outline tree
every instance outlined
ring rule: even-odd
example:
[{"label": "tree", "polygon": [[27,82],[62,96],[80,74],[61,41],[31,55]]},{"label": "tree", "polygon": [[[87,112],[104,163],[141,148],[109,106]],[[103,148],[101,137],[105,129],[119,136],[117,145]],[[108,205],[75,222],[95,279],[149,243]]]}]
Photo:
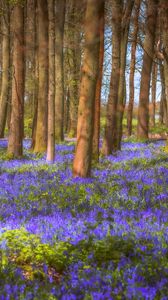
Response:
[{"label": "tree", "polygon": [[127,120],[128,136],[131,136],[132,132],[132,118],[134,102],[134,77],[135,71],[136,55],[137,39],[138,35],[139,25],[138,18],[139,20],[139,15],[141,0],[136,0],[135,4],[133,22],[133,31],[131,36],[132,40],[131,47],[131,57],[130,68],[129,87],[129,100],[127,114]]},{"label": "tree", "polygon": [[148,138],[149,116],[149,100],[150,82],[152,66],[154,51],[155,35],[156,31],[157,9],[158,0],[148,0],[147,5],[147,10],[146,25],[145,27],[146,31],[144,43],[144,50],[143,61],[141,77],[140,90],[139,104],[138,111],[138,116],[137,137],[140,139],[146,139]]},{"label": "tree", "polygon": [[73,164],[73,176],[87,177],[90,176],[92,155],[92,146],[93,130],[94,110],[95,100],[96,86],[98,74],[99,62],[100,36],[100,18],[102,3],[103,0],[87,0],[86,12],[85,17],[85,37],[84,52],[82,72],[82,76],[81,80],[78,113],[77,136],[77,142],[75,156]]},{"label": "tree", "polygon": [[1,18],[2,22],[2,82],[1,86],[0,103],[0,138],[4,137],[4,132],[7,116],[7,109],[9,98],[9,92],[10,78],[9,74],[10,70],[10,37],[9,8],[9,4],[4,2],[5,1],[1,0],[1,6],[3,9],[3,13]]},{"label": "tree", "polygon": [[11,106],[12,104],[11,116],[10,129],[8,143],[8,154],[12,156],[17,157],[21,156],[23,151],[22,147],[23,131],[23,124],[24,102],[24,9],[22,5],[16,4],[13,9],[12,22],[13,33],[14,37],[13,46],[13,56],[12,91],[12,101]]},{"label": "tree", "polygon": [[68,99],[67,106],[69,103],[69,111],[65,111],[68,116],[69,114],[68,135],[70,137],[76,137],[77,125],[78,106],[79,96],[79,81],[80,77],[81,55],[81,23],[82,16],[81,9],[79,6],[79,0],[71,0],[68,2],[67,13],[67,24],[65,33],[66,43],[66,50],[65,55],[66,61],[66,65],[64,69],[66,81],[66,83],[68,86],[68,90],[67,92],[69,97]]},{"label": "tree", "polygon": [[48,3],[49,24],[49,82],[48,103],[48,131],[47,152],[47,160],[51,162],[55,161],[54,160],[55,154],[55,13],[54,15],[55,2],[54,0],[50,0]]},{"label": "tree", "polygon": [[112,67],[110,83],[110,88],[107,106],[106,120],[105,131],[105,136],[104,136],[102,152],[104,155],[108,155],[112,153],[116,146],[116,134],[117,136],[116,120],[117,116],[116,116],[118,96],[119,79],[120,73],[120,57],[121,35],[122,12],[122,0],[112,0],[112,5],[111,9],[112,13]]},{"label": "tree", "polygon": [[156,92],[157,78],[158,66],[157,62],[154,61],[153,63],[152,70],[152,86],[151,91],[152,89],[151,105],[151,126],[155,127],[155,119],[156,103]]},{"label": "tree", "polygon": [[125,74],[126,64],[127,48],[130,23],[131,15],[134,3],[134,0],[130,0],[125,4],[122,19],[122,25],[120,53],[120,72],[119,81],[118,92],[117,113],[117,122],[116,127],[117,125],[117,132],[116,143],[117,151],[121,149],[122,129],[122,123],[126,100],[126,83]]},{"label": "tree", "polygon": [[57,141],[62,141],[64,138],[63,122],[64,118],[64,86],[63,65],[63,41],[64,31],[65,11],[65,7],[66,1],[64,0],[56,0],[56,5],[55,26],[56,29],[55,34],[55,83],[56,81],[55,88],[55,136]]},{"label": "tree", "polygon": [[37,30],[38,42],[38,100],[37,121],[36,134],[35,141],[34,152],[42,152],[46,151],[47,147],[47,111],[48,101],[47,103],[48,95],[48,15],[47,0],[37,0],[37,6],[38,26]]},{"label": "tree", "polygon": [[100,160],[99,159],[99,149],[100,129],[100,117],[101,99],[102,81],[103,71],[104,51],[104,27],[105,19],[104,21],[105,8],[105,4],[103,0],[102,2],[102,6],[100,9],[101,13],[100,18],[100,29],[99,27],[100,33],[100,41],[99,60],[99,71],[97,83],[96,88],[95,102],[94,119],[94,123],[93,142],[92,148],[93,154],[93,159],[96,161]]},{"label": "tree", "polygon": [[106,124],[105,129],[105,133],[102,152],[105,155],[111,154],[113,150],[114,151],[120,149],[121,140],[122,134],[122,122],[125,104],[126,97],[125,88],[125,75],[126,61],[127,47],[129,28],[131,14],[134,2],[133,0],[129,0],[124,7],[124,2],[121,0],[112,0],[112,69],[110,83],[110,89],[107,107]]}]

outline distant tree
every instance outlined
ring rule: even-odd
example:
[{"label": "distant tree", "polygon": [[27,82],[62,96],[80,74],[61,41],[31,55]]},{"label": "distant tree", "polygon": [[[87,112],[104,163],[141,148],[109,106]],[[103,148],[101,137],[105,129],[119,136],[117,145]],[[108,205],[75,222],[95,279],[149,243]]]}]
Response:
[{"label": "distant tree", "polygon": [[[168,29],[168,2],[165,0],[160,1],[159,5],[160,11],[159,9],[160,15],[160,27],[162,46],[162,57],[161,57],[163,60],[163,66],[161,70],[161,73],[164,72],[164,74],[162,74],[162,91],[165,92],[165,98],[163,95],[163,101],[164,99],[163,106],[163,107],[167,106],[166,114],[165,112],[165,108],[163,109],[164,113],[164,121],[167,126],[168,126],[168,111],[167,113],[168,107],[168,33],[167,35]],[[164,79],[164,83],[163,81]],[[165,102],[166,100],[166,104]]]},{"label": "distant tree", "polygon": [[64,91],[63,60],[63,48],[64,28],[66,0],[57,0],[55,1],[56,5],[55,24],[55,69],[55,83],[56,81],[55,88],[55,137],[57,141],[63,141],[64,137]]},{"label": "distant tree", "polygon": [[35,76],[35,52],[36,26],[35,21],[36,23],[36,11],[35,0],[27,0],[25,8],[26,8],[25,29],[25,50],[26,48],[25,56],[25,68],[26,66],[25,75],[25,95],[26,103],[25,107],[28,111],[28,114],[31,118],[34,114],[35,102],[35,83],[36,85]]},{"label": "distant tree", "polygon": [[111,8],[112,14],[112,67],[110,83],[110,88],[107,106],[106,120],[105,131],[105,136],[104,136],[102,152],[104,155],[108,155],[112,153],[112,152],[116,147],[117,126],[116,125],[117,116],[116,114],[117,110],[118,94],[119,81],[120,71],[120,57],[121,35],[122,12],[122,0],[112,0],[112,4]]},{"label": "distant tree", "polygon": [[12,19],[13,37],[14,35],[13,44],[13,59],[12,82],[12,101],[11,106],[12,104],[11,114],[10,129],[8,143],[8,154],[12,156],[17,157],[22,156],[23,148],[22,150],[23,128],[23,124],[24,102],[24,9],[22,5],[16,4],[13,9]]},{"label": "distant tree", "polygon": [[37,9],[38,25],[37,29],[38,47],[38,102],[37,119],[36,134],[35,139],[34,152],[42,152],[46,151],[47,147],[47,120],[48,100],[47,102],[48,96],[48,13],[47,0],[37,0]]},{"label": "distant tree", "polygon": [[128,136],[131,136],[132,132],[132,120],[134,101],[134,88],[135,90],[134,81],[135,67],[136,59],[136,55],[137,41],[139,26],[139,14],[140,10],[141,0],[136,0],[135,3],[134,9],[133,24],[133,31],[131,35],[132,40],[131,45],[131,56],[130,67],[129,86],[129,99],[127,113],[127,122]]},{"label": "distant tree", "polygon": [[92,151],[92,146],[94,113],[96,86],[98,76],[99,62],[100,40],[100,19],[102,4],[102,0],[87,0],[86,12],[85,19],[85,36],[84,53],[83,62],[81,83],[80,88],[80,93],[78,113],[77,136],[77,142],[75,156],[73,164],[73,176],[87,177],[90,176],[91,169]]},{"label": "distant tree", "polygon": [[161,96],[160,103],[161,101],[160,106],[160,116],[159,121],[160,119],[160,124],[166,124],[164,125],[168,126],[168,111],[166,95],[165,85],[164,68],[164,64],[162,63],[160,63],[160,71],[161,87]]},{"label": "distant tree", "polygon": [[158,65],[157,61],[155,62],[154,60],[152,68],[152,85],[151,89],[152,93],[151,102],[151,126],[154,127],[155,125],[155,121],[156,105],[156,93],[157,81]]},{"label": "distant tree", "polygon": [[100,41],[99,60],[99,71],[98,78],[96,86],[95,103],[94,116],[94,120],[93,143],[92,147],[93,157],[94,160],[97,161],[99,160],[99,149],[100,129],[100,117],[101,99],[102,83],[103,71],[104,51],[104,36],[105,16],[105,3],[106,2],[102,1],[102,6],[100,9],[101,13],[100,18],[100,24],[99,22],[100,29],[99,27],[100,33]]},{"label": "distant tree", "polygon": [[49,81],[48,102],[48,130],[47,151],[47,160],[51,162],[55,161],[54,160],[55,154],[55,12],[55,1],[53,0],[49,0],[48,3],[49,24]]},{"label": "distant tree", "polygon": [[122,133],[122,122],[125,104],[126,97],[125,88],[125,75],[126,61],[127,47],[129,28],[131,14],[134,2],[133,0],[130,0],[125,3],[121,0],[112,0],[112,69],[110,83],[110,89],[108,101],[107,106],[107,110],[105,132],[102,151],[103,154],[106,155],[110,154],[120,148]]},{"label": "distant tree", "polygon": [[68,99],[69,103],[67,103],[69,106],[69,111],[67,111],[68,117],[67,132],[69,137],[76,137],[77,127],[78,106],[79,96],[79,81],[80,77],[81,55],[81,31],[82,27],[81,25],[83,16],[81,8],[81,3],[77,0],[71,0],[66,2],[67,4],[66,23],[65,40],[66,44],[65,58],[66,65],[64,68],[64,72],[66,72],[65,76],[66,80],[66,84],[68,87]]},{"label": "distant tree", "polygon": [[148,138],[149,116],[149,101],[150,81],[152,68],[152,64],[154,55],[154,49],[155,39],[156,29],[156,25],[158,6],[158,0],[148,0],[147,3],[147,13],[145,29],[146,30],[144,44],[144,50],[143,61],[141,77],[140,90],[139,104],[138,111],[138,116],[137,137],[140,139],[146,139]]},{"label": "distant tree", "polygon": [[9,98],[10,77],[10,26],[9,5],[7,2],[6,4],[4,0],[0,0],[1,8],[2,9],[3,9],[1,16],[2,39],[2,81],[1,85],[0,102],[0,138],[4,137],[4,131],[7,118],[7,110]]},{"label": "distant tree", "polygon": [[33,110],[32,127],[32,133],[31,137],[32,139],[31,144],[31,148],[34,149],[36,135],[37,121],[38,103],[38,92],[39,74],[39,69],[38,52],[38,34],[37,30],[38,26],[37,9],[37,5],[35,5],[35,25],[34,29],[35,33],[35,43],[34,66],[34,92],[33,99],[34,97],[33,106]]}]

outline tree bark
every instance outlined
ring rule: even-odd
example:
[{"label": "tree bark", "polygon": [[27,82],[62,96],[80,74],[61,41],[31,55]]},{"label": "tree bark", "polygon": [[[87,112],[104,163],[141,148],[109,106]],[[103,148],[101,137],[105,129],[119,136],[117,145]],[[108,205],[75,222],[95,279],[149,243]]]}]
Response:
[{"label": "tree bark", "polygon": [[138,23],[140,8],[141,0],[136,0],[135,5],[134,17],[133,24],[134,30],[133,28],[132,39],[133,39],[131,47],[131,57],[130,68],[129,87],[129,100],[127,114],[127,122],[128,136],[131,136],[132,132],[132,119],[133,115],[134,97],[134,77],[135,71],[136,55],[137,39],[139,27],[139,21]]},{"label": "tree bark", "polygon": [[47,109],[48,103],[47,104],[48,94],[48,16],[47,1],[45,0],[38,0],[37,2],[37,6],[38,12],[37,10],[38,20],[38,34],[37,32],[38,38],[38,74],[39,78],[38,83],[38,102],[37,121],[36,134],[35,141],[34,152],[42,152],[46,151],[47,147],[47,121],[48,111],[47,113],[48,107]]},{"label": "tree bark", "polygon": [[35,43],[36,33],[35,29],[36,25],[36,11],[35,0],[27,0],[26,7],[27,17],[26,15],[25,32],[26,50],[25,67],[26,65],[25,80],[25,97],[27,105],[28,111],[31,117],[34,115],[34,107],[35,87],[35,83],[36,85],[35,78]]},{"label": "tree bark", "polygon": [[153,62],[152,73],[152,91],[151,106],[151,126],[154,127],[155,125],[155,119],[156,103],[156,92],[157,76],[158,67],[157,63]]},{"label": "tree bark", "polygon": [[50,0],[48,3],[49,23],[49,83],[48,104],[48,132],[47,153],[47,160],[51,162],[53,162],[55,157],[55,15],[54,11],[55,6],[55,2],[54,0]]},{"label": "tree bark", "polygon": [[24,103],[24,8],[18,4],[14,6],[12,19],[14,40],[13,41],[13,64],[12,87],[12,108],[11,115],[10,130],[8,142],[8,154],[13,157],[18,157],[22,156],[23,150],[22,144],[23,134],[23,125]]},{"label": "tree bark", "polygon": [[96,86],[98,74],[99,62],[100,36],[100,31],[99,27],[100,19],[100,10],[102,6],[102,0],[88,0],[87,3],[85,19],[85,37],[84,54],[82,72],[78,113],[77,136],[77,142],[75,156],[73,164],[73,176],[87,177],[90,176],[91,169],[92,151],[93,125],[94,117],[95,94],[96,92]]},{"label": "tree bark", "polygon": [[68,137],[76,137],[77,127],[78,106],[79,96],[79,82],[80,76],[81,54],[81,9],[79,8],[79,4],[78,0],[70,0],[69,3],[69,8],[67,12],[68,17],[67,18],[67,22],[68,24],[66,32],[66,43],[67,41],[66,50],[67,48],[66,55],[67,66],[66,70],[68,74],[67,77],[67,81],[69,89],[69,105],[70,103],[69,112],[69,118]]},{"label": "tree bark", "polygon": [[162,89],[161,94],[161,99],[160,116],[160,121],[164,123],[167,127],[168,125],[168,110],[166,98],[165,80],[164,73],[164,64],[160,64],[160,71],[161,85]]},{"label": "tree bark", "polygon": [[128,38],[129,30],[131,15],[134,3],[134,0],[128,0],[126,4],[124,10],[122,20],[122,33],[121,37],[120,58],[120,72],[119,81],[118,92],[117,113],[117,150],[121,149],[122,129],[122,123],[126,100],[126,87],[125,76],[126,62],[127,50]]},{"label": "tree bark", "polygon": [[56,39],[55,46],[55,80],[56,84],[55,89],[55,137],[57,141],[63,141],[64,139],[64,86],[63,65],[63,44],[64,30],[65,12],[65,8],[66,0],[56,0],[56,12],[55,29],[56,27],[55,36],[55,41]]},{"label": "tree bark", "polygon": [[10,29],[9,6],[6,2],[5,6],[4,1],[0,1],[3,3],[1,3],[3,10],[3,15],[1,16],[2,28],[2,34],[3,32],[2,41],[2,82],[1,86],[0,103],[0,138],[4,137],[5,123],[6,125],[7,115],[7,110],[9,98],[10,77]]},{"label": "tree bark", "polygon": [[118,92],[120,72],[120,55],[121,37],[121,33],[122,13],[123,5],[122,0],[112,0],[112,33],[113,31],[112,38],[112,67],[110,83],[110,89],[108,101],[107,106],[106,120],[105,131],[105,136],[104,136],[102,152],[104,155],[108,155],[112,153],[112,151],[116,149],[117,145],[117,128],[116,124],[117,118],[116,112],[117,110]]},{"label": "tree bark", "polygon": [[150,80],[151,76],[152,64],[154,53],[154,49],[155,37],[156,29],[157,11],[157,7],[158,1],[156,0],[149,0],[147,4],[147,11],[146,28],[146,32],[144,44],[144,48],[143,63],[141,77],[140,92],[139,103],[138,112],[138,116],[137,137],[140,139],[148,139],[149,116],[149,100]]},{"label": "tree bark", "polygon": [[99,71],[98,78],[96,86],[95,104],[94,115],[94,122],[93,141],[92,150],[93,154],[93,158],[97,163],[99,160],[99,149],[100,129],[100,118],[101,100],[102,80],[103,75],[103,71],[104,51],[104,25],[105,21],[104,18],[104,14],[105,4],[103,0],[102,3],[102,4],[100,20],[100,41],[99,60]]}]

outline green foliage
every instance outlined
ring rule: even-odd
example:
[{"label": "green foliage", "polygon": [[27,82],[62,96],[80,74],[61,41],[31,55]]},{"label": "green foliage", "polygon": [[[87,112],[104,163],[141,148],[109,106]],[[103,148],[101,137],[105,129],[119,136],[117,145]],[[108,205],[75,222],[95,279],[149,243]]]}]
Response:
[{"label": "green foliage", "polygon": [[4,267],[12,262],[28,273],[30,278],[32,279],[37,276],[41,276],[44,277],[44,275],[41,267],[45,264],[49,267],[53,267],[57,272],[61,272],[64,269],[67,262],[67,257],[65,254],[68,250],[71,244],[61,241],[57,242],[56,241],[54,245],[42,244],[39,237],[33,234],[30,234],[23,228],[19,229],[5,231],[0,237],[0,241],[2,248],[1,252],[2,262],[2,266]]}]

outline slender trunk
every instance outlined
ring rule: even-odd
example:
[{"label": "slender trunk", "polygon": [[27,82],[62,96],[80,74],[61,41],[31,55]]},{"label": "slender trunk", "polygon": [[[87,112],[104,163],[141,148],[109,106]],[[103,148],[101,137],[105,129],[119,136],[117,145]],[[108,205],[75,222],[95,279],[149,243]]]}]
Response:
[{"label": "slender trunk", "polygon": [[34,54],[34,83],[33,102],[33,111],[32,130],[32,134],[31,149],[34,149],[35,143],[36,134],[37,122],[38,104],[38,89],[39,75],[39,71],[38,52],[38,22],[37,7],[37,3],[35,0],[35,13],[34,18],[35,16],[34,27],[34,35],[35,42],[34,40],[35,45]]},{"label": "slender trunk", "polygon": [[55,6],[55,2],[54,0],[50,0],[48,3],[49,23],[49,83],[48,104],[48,133],[47,154],[47,160],[51,162],[55,161],[54,160],[55,154],[55,15],[54,11]]},{"label": "slender trunk", "polygon": [[68,26],[66,35],[67,39],[67,49],[66,53],[68,65],[68,80],[70,103],[69,101],[70,106],[69,115],[69,127],[68,136],[71,137],[76,137],[77,127],[78,106],[79,96],[79,81],[80,75],[81,53],[81,44],[80,46],[81,38],[81,12],[80,12],[78,0],[71,0],[73,1],[69,1],[70,7],[69,6],[68,17]]},{"label": "slender trunk", "polygon": [[[163,107],[167,107],[166,113],[164,113],[164,118],[166,126],[168,126],[168,87],[168,4],[167,0],[164,0],[160,1],[160,16],[161,26],[162,40],[163,46],[164,64],[164,70],[163,68],[164,76],[164,83],[165,93],[165,97],[163,97],[164,102],[163,103]],[[165,102],[166,99],[166,104]]]},{"label": "slender trunk", "polygon": [[154,127],[155,125],[155,119],[156,103],[156,91],[157,75],[158,67],[157,63],[153,62],[152,75],[152,91],[151,112],[151,126]]},{"label": "slender trunk", "polygon": [[139,27],[139,21],[138,23],[141,0],[136,0],[135,5],[134,19],[133,23],[134,29],[132,34],[133,42],[132,40],[131,53],[130,71],[129,84],[129,100],[127,114],[127,122],[128,136],[131,136],[132,132],[132,119],[133,115],[134,97],[134,77],[135,71],[136,55],[137,39]]},{"label": "slender trunk", "polygon": [[38,102],[37,121],[36,134],[35,141],[34,152],[42,152],[46,151],[47,147],[47,114],[48,116],[47,109],[48,105],[47,101],[48,95],[48,16],[47,1],[45,0],[38,0],[37,3],[38,13],[37,11],[38,17],[38,73],[39,77],[38,84]]},{"label": "slender trunk", "polygon": [[9,75],[10,69],[9,71],[10,63],[10,36],[9,15],[9,8],[8,4],[4,5],[3,1],[2,3],[4,11],[4,13],[1,18],[2,26],[2,34],[3,32],[2,41],[2,82],[1,86],[0,103],[0,138],[4,137],[5,123],[6,125],[7,115],[7,110],[9,98],[9,90],[10,80],[9,82],[10,77]]},{"label": "slender trunk", "polygon": [[103,70],[104,52],[104,21],[105,23],[104,16],[104,11],[105,7],[104,6],[104,2],[102,2],[101,14],[100,19],[100,39],[99,66],[99,73],[96,88],[95,102],[94,119],[94,123],[93,142],[92,148],[93,156],[94,160],[97,161],[99,160],[99,149],[100,129],[100,117],[101,99],[102,79],[103,74]]},{"label": "slender trunk", "polygon": [[100,18],[100,10],[102,6],[102,0],[99,1],[95,0],[88,0],[87,5],[85,19],[85,37],[84,54],[82,72],[78,113],[77,136],[77,143],[74,161],[73,164],[73,175],[75,176],[86,177],[90,176],[91,169],[93,128],[95,98],[97,77],[98,77],[99,60],[100,38],[100,32],[99,28]]},{"label": "slender trunk", "polygon": [[137,135],[139,139],[146,139],[148,138],[149,116],[149,100],[150,80],[151,76],[152,64],[154,53],[154,49],[155,37],[156,29],[157,11],[157,7],[158,1],[156,0],[148,0],[147,14],[146,27],[146,32],[144,44],[144,48],[143,63],[141,76],[140,93],[139,101],[138,114],[138,118]]},{"label": "slender trunk", "polygon": [[160,64],[160,72],[161,84],[162,88],[161,97],[161,107],[160,114],[162,114],[163,111],[163,117],[161,116],[161,118],[163,122],[167,127],[168,125],[168,110],[166,98],[165,80],[164,73],[164,64]]},{"label": "slender trunk", "polygon": [[56,81],[55,90],[55,137],[57,141],[63,141],[64,137],[64,127],[63,129],[64,123],[64,86],[63,65],[63,44],[64,30],[65,12],[65,8],[66,0],[56,0],[56,14],[55,23],[56,21],[55,29],[56,27],[55,36],[55,41],[56,39],[55,46],[55,83]]},{"label": "slender trunk", "polygon": [[22,145],[23,133],[23,124],[24,102],[24,8],[18,4],[14,6],[12,19],[13,23],[13,32],[14,36],[13,47],[13,64],[12,87],[12,108],[11,115],[10,130],[8,144],[8,154],[13,157],[17,157],[22,156],[23,149]]},{"label": "slender trunk", "polygon": [[118,93],[119,82],[120,72],[120,51],[119,51],[121,43],[121,31],[122,13],[122,9],[123,9],[121,0],[113,0],[112,3],[112,33],[113,31],[112,38],[112,67],[110,83],[110,89],[108,101],[107,106],[106,122],[105,129],[105,134],[103,144],[102,152],[104,155],[108,155],[112,153],[112,151],[116,149],[117,145],[117,129],[116,124],[117,118],[116,113],[117,109]]},{"label": "slender trunk", "polygon": [[125,12],[122,19],[122,33],[121,37],[120,58],[120,73],[118,91],[117,115],[117,150],[121,149],[122,129],[122,123],[126,100],[126,92],[125,73],[126,65],[127,47],[129,30],[130,20],[133,7],[134,3],[134,0],[130,0],[129,2],[128,0],[125,8]]},{"label": "slender trunk", "polygon": [[26,55],[25,63],[26,67],[26,72],[25,76],[26,80],[25,85],[25,93],[27,106],[29,110],[30,115],[33,116],[34,112],[33,110],[34,108],[34,102],[35,82],[35,35],[36,37],[35,28],[36,17],[35,15],[36,13],[35,0],[27,0],[26,10],[27,12],[26,25],[25,27]]}]

